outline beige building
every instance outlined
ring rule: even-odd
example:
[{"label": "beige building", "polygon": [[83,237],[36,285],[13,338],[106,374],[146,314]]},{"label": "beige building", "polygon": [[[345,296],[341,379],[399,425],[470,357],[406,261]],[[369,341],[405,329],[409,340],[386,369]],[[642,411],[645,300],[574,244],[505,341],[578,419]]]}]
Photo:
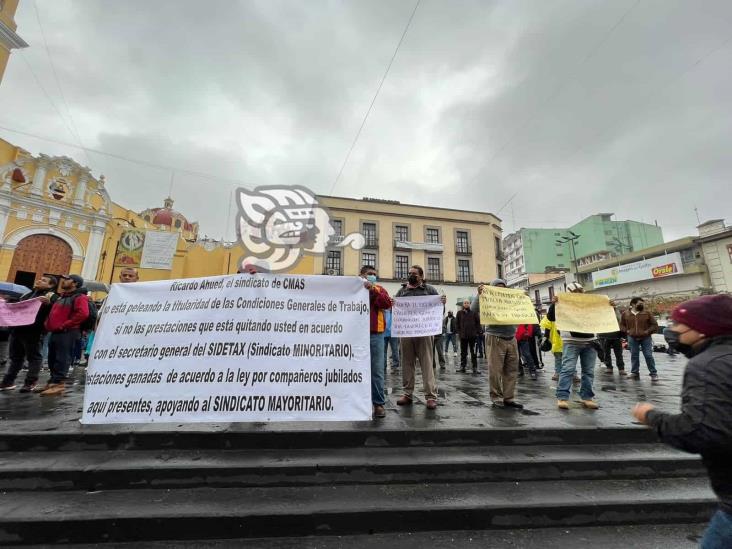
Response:
[{"label": "beige building", "polygon": [[710,284],[713,290],[718,293],[732,293],[732,227],[725,225],[724,220],[718,219],[704,223],[698,227],[699,235],[697,242],[701,245],[703,257],[707,267]]},{"label": "beige building", "polygon": [[372,264],[378,269],[380,279],[391,295],[395,293],[406,278],[409,267],[416,264],[423,267],[427,281],[447,296],[450,307],[464,297],[474,295],[478,284],[503,276],[501,219],[487,212],[467,211],[405,204],[395,201],[367,198],[361,200],[335,197],[319,196],[318,200],[330,210],[332,225],[336,233],[331,242],[336,243],[346,235],[357,231],[366,238],[366,246],[360,250],[330,247],[324,257],[315,257],[315,268],[317,273],[336,275],[357,275],[362,265]]},{"label": "beige building", "polygon": [[14,18],[18,4],[18,0],[4,0],[0,2],[0,82],[2,80],[10,55],[12,49],[24,48],[29,45],[15,32],[17,27]]}]

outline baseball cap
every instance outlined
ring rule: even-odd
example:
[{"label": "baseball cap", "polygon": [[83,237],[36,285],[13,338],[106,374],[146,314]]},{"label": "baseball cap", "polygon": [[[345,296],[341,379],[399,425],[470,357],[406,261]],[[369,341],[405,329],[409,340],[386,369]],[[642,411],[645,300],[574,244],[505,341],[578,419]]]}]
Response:
[{"label": "baseball cap", "polygon": [[60,277],[63,279],[68,279],[73,280],[76,284],[77,288],[81,288],[84,284],[84,280],[81,276],[75,274],[69,275],[68,275]]}]

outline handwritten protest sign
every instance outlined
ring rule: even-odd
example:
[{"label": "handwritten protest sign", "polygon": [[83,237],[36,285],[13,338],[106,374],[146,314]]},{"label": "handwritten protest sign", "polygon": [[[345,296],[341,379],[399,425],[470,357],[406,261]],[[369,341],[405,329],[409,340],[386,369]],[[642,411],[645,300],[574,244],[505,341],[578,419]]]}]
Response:
[{"label": "handwritten protest sign", "polygon": [[33,324],[41,304],[40,299],[31,299],[14,303],[7,303],[0,301],[0,326],[23,326]]},{"label": "handwritten protest sign", "polygon": [[480,296],[480,324],[501,325],[534,324],[538,323],[536,312],[530,298],[521,290],[489,286],[485,286]]},{"label": "handwritten protest sign", "polygon": [[589,333],[604,333],[615,332],[619,330],[618,322],[614,310],[610,305],[608,297],[604,295],[569,293],[561,293],[556,308],[556,321],[557,329],[562,330]]},{"label": "handwritten protest sign", "polygon": [[368,293],[358,277],[342,277],[250,274],[114,285],[104,305],[87,372],[82,424],[104,423],[369,420],[371,416],[369,322]]},{"label": "handwritten protest sign", "polygon": [[440,334],[442,330],[442,319],[444,307],[440,295],[396,297],[392,309],[392,320],[391,333],[392,337],[419,337]]}]

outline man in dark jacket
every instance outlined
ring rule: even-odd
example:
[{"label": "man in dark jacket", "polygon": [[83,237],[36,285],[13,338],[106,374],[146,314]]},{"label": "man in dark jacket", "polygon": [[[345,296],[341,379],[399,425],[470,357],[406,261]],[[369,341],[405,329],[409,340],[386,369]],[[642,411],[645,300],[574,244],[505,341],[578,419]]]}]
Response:
[{"label": "man in dark jacket", "polygon": [[[400,342],[402,357],[402,372],[404,391],[403,395],[396,403],[401,406],[412,405],[415,380],[416,363],[419,359],[422,375],[427,409],[433,410],[437,408],[437,389],[433,367],[433,336],[424,336],[422,337],[400,337]],[[415,265],[409,269],[407,283],[396,293],[396,297],[439,295],[435,288],[425,283],[423,270],[421,266]],[[447,298],[442,295],[443,306]]]},{"label": "man in dark jacket", "polygon": [[[615,356],[619,375],[623,376],[626,375],[623,354],[622,338],[626,335],[621,331],[598,334],[604,357],[604,361],[606,368],[606,372],[611,374],[613,371],[613,360],[612,355],[614,352]],[[622,320],[621,316],[615,307],[615,313],[620,326]]]},{"label": "man in dark jacket", "polygon": [[631,353],[631,379],[640,379],[640,363],[639,359],[640,351],[643,353],[652,381],[657,381],[658,377],[653,352],[652,334],[657,333],[658,327],[656,319],[650,312],[646,311],[643,299],[639,297],[633,297],[630,302],[630,309],[621,316],[620,329],[628,335],[628,343]]},{"label": "man in dark jacket", "polygon": [[638,403],[632,411],[637,420],[652,428],[664,442],[676,448],[692,453],[700,453],[708,472],[712,487],[720,501],[720,508],[714,516],[700,545],[702,549],[732,547],[732,420],[732,310],[732,296],[726,295],[705,296],[680,304],[673,312],[671,317],[674,322],[664,332],[668,345],[690,358],[684,374],[680,415],[658,412],[650,403]]},{"label": "man in dark jacket", "polygon": [[42,362],[41,346],[44,333],[44,323],[56,298],[54,291],[59,283],[54,276],[46,275],[35,281],[32,291],[22,296],[19,301],[24,301],[37,298],[42,301],[33,324],[11,328],[9,348],[10,365],[0,385],[0,390],[11,390],[16,387],[15,380],[27,359],[28,369],[23,386],[19,391],[25,393],[30,392],[36,387]]},{"label": "man in dark jacket", "polygon": [[83,278],[77,274],[62,277],[61,288],[61,295],[53,304],[45,323],[45,328],[50,334],[48,361],[51,375],[48,383],[41,392],[41,396],[61,395],[64,390],[64,382],[68,373],[74,343],[80,336],[80,327],[89,315],[88,297],[81,289],[83,285]]},{"label": "man in dark jacket", "polygon": [[457,330],[460,340],[460,371],[465,373],[466,369],[468,349],[470,351],[473,374],[478,372],[476,351],[475,347],[477,338],[480,331],[480,319],[478,313],[471,310],[471,301],[467,299],[463,301],[463,308],[457,313],[456,322]]}]

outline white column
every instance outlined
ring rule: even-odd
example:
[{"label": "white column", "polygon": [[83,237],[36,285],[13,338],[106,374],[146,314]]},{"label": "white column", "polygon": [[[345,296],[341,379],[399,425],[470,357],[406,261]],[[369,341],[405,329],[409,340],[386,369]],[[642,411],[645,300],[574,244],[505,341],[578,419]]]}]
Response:
[{"label": "white column", "polygon": [[44,192],[44,186],[50,159],[48,156],[41,154],[37,160],[36,167],[31,188],[31,194],[39,196],[42,196]]},{"label": "white column", "polygon": [[6,227],[10,214],[10,207],[11,203],[10,199],[6,197],[2,197],[0,200],[0,243],[4,241]]},{"label": "white column", "polygon": [[94,280],[96,276],[102,247],[105,230],[105,225],[103,221],[94,221],[90,229],[90,234],[85,255],[81,276],[85,279]]},{"label": "white column", "polygon": [[81,171],[78,178],[78,181],[74,198],[74,205],[79,206],[83,206],[85,202],[85,198],[89,176],[89,172],[85,171]]}]

